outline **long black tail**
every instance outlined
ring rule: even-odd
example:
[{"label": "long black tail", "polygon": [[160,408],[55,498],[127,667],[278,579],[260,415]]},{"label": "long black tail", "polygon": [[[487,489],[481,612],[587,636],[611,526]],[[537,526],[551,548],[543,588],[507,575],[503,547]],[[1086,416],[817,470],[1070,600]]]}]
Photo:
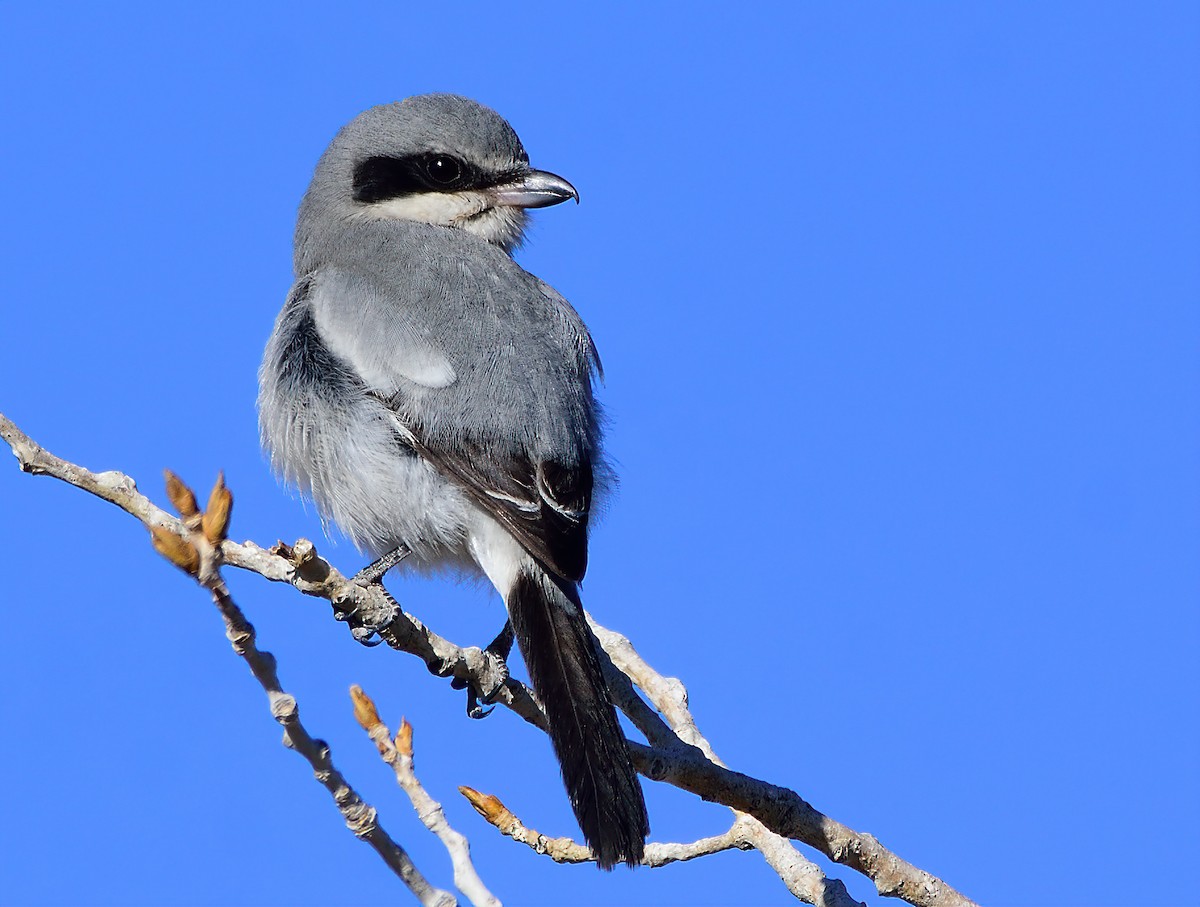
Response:
[{"label": "long black tail", "polygon": [[577,821],[602,870],[624,861],[632,867],[641,861],[649,825],[642,791],[604,681],[594,638],[588,627],[576,587],[537,570],[521,570],[506,603],[515,636],[537,694],[545,708],[549,723],[549,733]]}]

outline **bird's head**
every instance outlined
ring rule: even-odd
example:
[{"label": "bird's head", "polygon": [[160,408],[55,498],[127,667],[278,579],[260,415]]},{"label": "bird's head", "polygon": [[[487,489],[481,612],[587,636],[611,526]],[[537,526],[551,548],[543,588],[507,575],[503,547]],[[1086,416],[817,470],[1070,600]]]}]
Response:
[{"label": "bird's head", "polygon": [[465,97],[431,93],[368,109],[342,128],[320,160],[301,210],[301,218],[344,218],[399,219],[464,230],[509,251],[521,243],[528,216],[525,209],[554,205],[572,198],[578,201],[578,193],[570,183],[555,174],[530,168],[526,151],[511,126],[492,110]]}]

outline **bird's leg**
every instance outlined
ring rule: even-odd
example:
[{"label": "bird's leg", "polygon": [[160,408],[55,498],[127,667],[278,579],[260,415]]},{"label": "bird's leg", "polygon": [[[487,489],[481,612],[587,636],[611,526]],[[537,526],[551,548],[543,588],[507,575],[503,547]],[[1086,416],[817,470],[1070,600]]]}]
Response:
[{"label": "bird's leg", "polygon": [[511,622],[506,621],[501,631],[484,650],[497,656],[501,661],[506,662],[511,652],[515,637]]},{"label": "bird's leg", "polygon": [[354,575],[350,580],[359,585],[364,586],[379,583],[387,572],[402,561],[411,553],[411,549],[405,544],[401,543],[394,549],[369,564]]},{"label": "bird's leg", "polygon": [[[494,702],[508,677],[507,661],[514,642],[514,635],[511,622],[507,621],[496,637],[487,645],[483,651],[494,656],[500,662],[501,674],[500,678],[490,690],[485,693],[478,689],[474,683],[456,678],[451,683],[453,689],[467,689],[467,715],[477,720],[488,716],[494,709]],[[482,706],[493,706],[486,709]]]},{"label": "bird's leg", "polygon": [[389,603],[393,606],[390,614],[379,620],[369,620],[364,618],[356,605],[348,611],[343,611],[335,603],[335,619],[349,622],[353,638],[365,646],[372,647],[383,641],[372,639],[376,634],[387,626],[394,619],[400,608],[382,586],[382,578],[390,569],[398,564],[412,552],[404,543],[366,566],[351,578],[351,582],[362,587],[373,585],[379,585]]}]

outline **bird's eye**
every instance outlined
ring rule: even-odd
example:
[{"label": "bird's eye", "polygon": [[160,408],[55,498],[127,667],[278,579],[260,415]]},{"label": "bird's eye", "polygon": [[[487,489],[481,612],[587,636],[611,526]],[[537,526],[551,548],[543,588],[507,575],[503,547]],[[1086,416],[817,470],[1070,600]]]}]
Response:
[{"label": "bird's eye", "polygon": [[431,180],[438,185],[447,186],[452,184],[459,180],[462,174],[462,166],[459,161],[452,157],[445,155],[437,155],[430,158],[426,164],[426,170]]}]

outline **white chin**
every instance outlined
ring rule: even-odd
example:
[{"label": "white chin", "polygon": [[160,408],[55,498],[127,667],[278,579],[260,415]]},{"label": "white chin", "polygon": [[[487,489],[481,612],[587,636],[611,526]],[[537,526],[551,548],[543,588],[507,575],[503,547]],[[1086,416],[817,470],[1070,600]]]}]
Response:
[{"label": "white chin", "polygon": [[506,250],[510,250],[520,245],[528,219],[528,214],[524,209],[509,207],[496,207],[487,209],[475,216],[460,221],[454,225]]}]

